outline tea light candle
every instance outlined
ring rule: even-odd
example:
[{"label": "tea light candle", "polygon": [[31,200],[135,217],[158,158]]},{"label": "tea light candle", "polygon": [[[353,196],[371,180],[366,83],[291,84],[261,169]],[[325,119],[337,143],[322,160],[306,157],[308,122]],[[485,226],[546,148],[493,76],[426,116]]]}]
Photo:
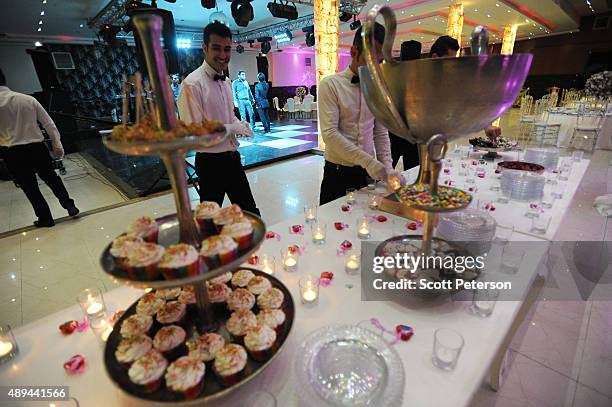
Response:
[{"label": "tea light candle", "polygon": [[2,339],[0,339],[0,358],[1,358],[9,354],[13,349],[13,344],[9,341]]},{"label": "tea light candle", "polygon": [[356,255],[352,255],[347,258],[347,260],[345,264],[345,269],[346,273],[350,274],[354,274],[358,272],[359,272],[360,266],[360,261],[358,256]]},{"label": "tea light candle", "polygon": [[298,254],[294,252],[288,248],[283,248],[285,249],[281,249],[281,256],[284,270],[290,272],[296,271],[298,266]]},{"label": "tea light candle", "polygon": [[317,298],[317,294],[313,288],[311,287],[308,288],[307,287],[303,294],[303,298],[305,302],[310,303],[314,302]]},{"label": "tea light candle", "polygon": [[274,256],[271,256],[267,254],[264,254],[261,259],[261,271],[268,274],[273,275],[275,272],[275,261]]},{"label": "tea light candle", "polygon": [[361,239],[367,239],[371,236],[370,235],[369,223],[367,218],[364,217],[357,221],[357,227],[358,237]]},{"label": "tea light candle", "polygon": [[369,208],[372,209],[378,209],[380,205],[381,200],[381,196],[379,194],[373,193],[369,195]]},{"label": "tea light candle", "polygon": [[98,314],[103,309],[103,305],[101,303],[93,301],[87,308],[87,311],[86,311],[89,316],[93,316]]},{"label": "tea light candle", "polygon": [[305,206],[304,208],[305,218],[305,222],[308,223],[313,223],[316,221],[317,215],[317,211],[316,206]]},{"label": "tea light candle", "polygon": [[306,275],[299,280],[299,284],[301,297],[301,302],[304,304],[311,304],[316,303],[318,299],[319,289],[319,280],[310,275]]},{"label": "tea light candle", "polygon": [[351,205],[355,203],[356,201],[356,190],[353,188],[349,188],[351,189],[347,189],[346,194],[346,202]]},{"label": "tea light candle", "polygon": [[312,231],[312,237],[313,243],[321,245],[325,243],[326,237],[326,228],[324,224],[320,224],[316,223],[318,224],[313,224]]}]

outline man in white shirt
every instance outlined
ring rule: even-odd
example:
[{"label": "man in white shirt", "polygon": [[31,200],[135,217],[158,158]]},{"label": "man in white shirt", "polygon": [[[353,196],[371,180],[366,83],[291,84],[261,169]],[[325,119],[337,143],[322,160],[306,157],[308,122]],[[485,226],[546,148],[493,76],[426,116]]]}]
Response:
[{"label": "man in white shirt", "polygon": [[200,201],[215,201],[221,206],[226,193],[232,203],[237,204],[244,210],[260,214],[255,202],[237,150],[239,145],[235,135],[254,136],[247,123],[238,120],[234,115],[232,90],[231,85],[225,74],[231,55],[231,30],[222,23],[214,22],[205,27],[203,33],[203,47],[205,59],[202,65],[186,77],[182,83],[178,100],[179,113],[182,120],[188,123],[201,121],[205,118],[223,122],[230,134],[226,140],[219,144],[196,153],[195,165],[200,187]]},{"label": "man in white shirt", "polygon": [[240,116],[242,121],[246,121],[246,115],[248,111],[248,116],[252,129],[255,125],[253,106],[252,106],[255,100],[251,91],[250,86],[246,79],[246,72],[243,70],[239,70],[237,79],[232,82],[232,88],[234,100],[234,106],[238,108]]},{"label": "man in white shirt", "polygon": [[[325,163],[320,195],[321,205],[343,196],[348,188],[361,188],[367,186],[369,176],[374,179],[386,181],[393,170],[388,131],[373,117],[362,95],[359,83],[358,67],[365,65],[361,35],[362,29],[358,28],[351,49],[351,63],[344,71],[326,77],[321,80],[318,90],[318,105],[321,134],[325,144]],[[376,52],[381,56],[381,49],[384,38],[384,26],[377,24],[375,30],[375,37],[377,44]]]},{"label": "man in white shirt", "polygon": [[75,216],[80,212],[69,195],[61,179],[56,173],[48,150],[44,143],[44,137],[38,125],[38,121],[44,127],[51,139],[54,154],[59,158],[63,157],[64,151],[60,139],[60,135],[53,121],[37,100],[31,96],[11,91],[7,86],[3,72],[0,69],[0,145],[3,151],[2,155],[10,172],[30,202],[38,219],[33,224],[38,227],[53,227],[55,223],[49,207],[38,186],[37,175],[48,185],[70,216]]}]

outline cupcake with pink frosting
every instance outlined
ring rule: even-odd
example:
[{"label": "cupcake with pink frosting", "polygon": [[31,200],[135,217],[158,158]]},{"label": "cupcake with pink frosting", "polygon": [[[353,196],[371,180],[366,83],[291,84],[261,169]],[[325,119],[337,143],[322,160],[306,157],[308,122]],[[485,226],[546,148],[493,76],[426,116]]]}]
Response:
[{"label": "cupcake with pink frosting", "polygon": [[185,319],[186,313],[186,305],[181,303],[177,301],[170,301],[163,305],[158,311],[156,317],[157,321],[163,325],[172,325],[170,324],[182,325]]},{"label": "cupcake with pink frosting", "polygon": [[186,353],[187,350],[185,345],[186,333],[184,329],[176,325],[169,325],[161,328],[155,335],[153,342],[154,348],[163,354],[166,359],[173,360]]},{"label": "cupcake with pink frosting", "polygon": [[165,251],[164,247],[154,243],[144,243],[137,246],[132,246],[127,256],[118,263],[119,267],[125,271],[132,279],[139,280],[152,280],[159,277],[159,272],[157,265],[160,261]]},{"label": "cupcake with pink frosting", "polygon": [[202,391],[205,372],[205,364],[199,360],[184,356],[171,363],[168,368],[165,376],[166,386],[173,392],[181,394],[187,400],[192,400],[197,398]]},{"label": "cupcake with pink frosting", "polygon": [[144,243],[144,241],[141,237],[137,236],[125,235],[121,235],[113,240],[110,249],[110,254],[114,257],[119,260],[125,259],[134,248]]},{"label": "cupcake with pink frosting", "polygon": [[215,355],[225,346],[225,341],[223,337],[216,333],[207,333],[192,339],[187,342],[187,346],[189,350],[189,357],[205,362],[209,362],[215,359]]},{"label": "cupcake with pink frosting", "polygon": [[197,205],[194,211],[194,217],[195,221],[199,228],[200,232],[202,236],[209,236],[217,233],[217,230],[213,221],[213,217],[219,212],[220,206],[216,202],[210,201],[204,201]]},{"label": "cupcake with pink frosting", "polygon": [[276,332],[266,324],[258,324],[248,330],[244,338],[244,344],[249,354],[254,360],[262,362],[270,358],[273,354],[276,348]]},{"label": "cupcake with pink frosting", "polygon": [[228,236],[222,235],[212,236],[203,241],[200,251],[200,255],[208,267],[212,269],[231,262],[231,261],[235,260],[238,252],[238,244],[233,239]]},{"label": "cupcake with pink frosting", "polygon": [[166,250],[158,265],[158,267],[164,277],[169,280],[193,276],[200,274],[200,257],[196,248],[191,245],[181,243],[181,244],[170,245]]},{"label": "cupcake with pink frosting", "polygon": [[139,218],[133,222],[129,225],[127,233],[128,235],[141,237],[144,241],[154,243],[158,243],[158,236],[159,228],[157,223],[155,219],[148,216],[144,216]]},{"label": "cupcake with pink frosting", "polygon": [[151,349],[132,364],[128,371],[128,376],[133,383],[137,385],[144,391],[148,393],[152,393],[159,389],[165,370],[168,365],[168,361],[163,356],[160,352],[154,349]]},{"label": "cupcake with pink frosting", "polygon": [[238,382],[242,378],[247,362],[248,357],[245,348],[237,344],[227,344],[217,353],[213,365],[213,370],[220,382],[225,386],[230,386]]},{"label": "cupcake with pink frosting", "polygon": [[237,221],[230,223],[226,224],[222,229],[221,234],[229,236],[237,242],[239,250],[243,250],[247,249],[251,246],[253,238],[253,227],[250,220],[244,217]]}]

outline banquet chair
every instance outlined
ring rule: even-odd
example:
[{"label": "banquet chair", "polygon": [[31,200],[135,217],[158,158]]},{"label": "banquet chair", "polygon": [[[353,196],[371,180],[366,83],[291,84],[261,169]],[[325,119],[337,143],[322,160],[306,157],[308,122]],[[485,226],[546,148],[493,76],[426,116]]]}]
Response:
[{"label": "banquet chair", "polygon": [[282,117],[283,111],[279,106],[279,101],[278,97],[275,97],[271,100],[273,100],[273,105],[277,114],[278,119],[281,119]]},{"label": "banquet chair", "polygon": [[288,98],[284,107],[283,108],[283,112],[285,112],[289,117],[293,118],[295,113],[295,102],[294,98]]},{"label": "banquet chair", "polygon": [[305,114],[306,115],[310,118],[312,117],[312,105],[314,100],[314,96],[310,95],[306,95],[304,98],[300,108],[300,111],[303,118]]},{"label": "banquet chair", "polygon": [[520,111],[520,121],[519,138],[523,140],[527,139],[531,131],[531,129],[535,120],[535,117],[532,112],[533,97],[529,95],[525,95],[521,100]]},{"label": "banquet chair", "polygon": [[583,150],[587,150],[582,146],[587,145],[590,147],[588,151],[593,152],[597,144],[598,137],[603,123],[603,115],[601,114],[581,114],[577,116],[577,121],[572,133],[569,143],[570,148],[575,147],[575,143],[579,146],[578,149]]}]

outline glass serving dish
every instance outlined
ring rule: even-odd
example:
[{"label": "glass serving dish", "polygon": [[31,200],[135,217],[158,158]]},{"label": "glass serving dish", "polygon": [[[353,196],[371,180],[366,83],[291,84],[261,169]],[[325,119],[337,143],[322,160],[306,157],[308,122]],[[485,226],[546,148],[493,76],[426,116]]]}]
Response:
[{"label": "glass serving dish", "polygon": [[303,405],[315,407],[350,406],[401,406],[404,389],[404,368],[399,355],[380,335],[367,329],[352,325],[331,325],[312,332],[301,345],[296,358],[296,369],[298,382],[297,393]]}]

